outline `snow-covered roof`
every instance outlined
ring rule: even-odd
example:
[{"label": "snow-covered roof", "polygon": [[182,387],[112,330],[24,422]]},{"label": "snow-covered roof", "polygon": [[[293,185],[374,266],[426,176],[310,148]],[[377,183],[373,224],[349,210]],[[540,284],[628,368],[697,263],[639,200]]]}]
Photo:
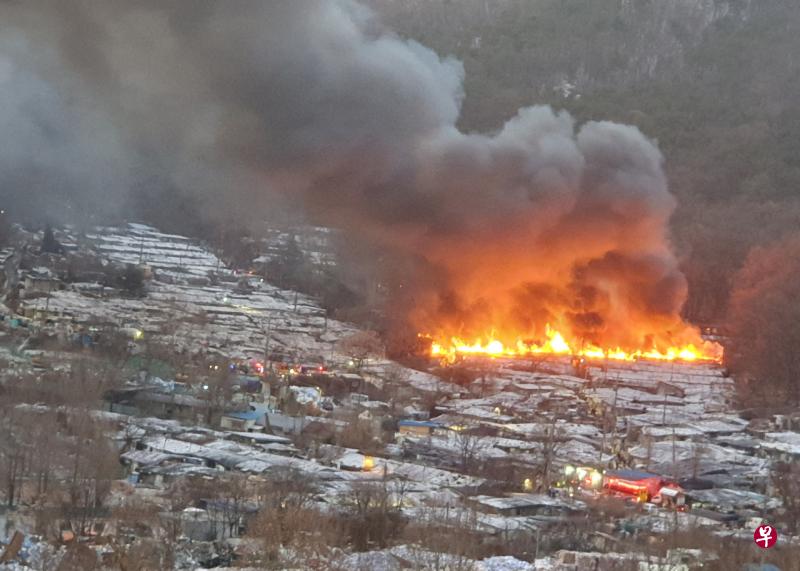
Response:
[{"label": "snow-covered roof", "polygon": [[411,427],[434,428],[442,428],[442,425],[440,423],[433,421],[424,421],[408,419],[398,421],[398,427]]},{"label": "snow-covered roof", "polygon": [[243,432],[229,431],[224,433],[260,443],[269,443],[290,444],[292,440],[286,437],[257,432]]},{"label": "snow-covered roof", "polygon": [[247,411],[241,411],[227,412],[223,414],[223,416],[240,420],[248,421],[250,420],[255,421],[262,417],[263,413],[258,411],[252,410]]},{"label": "snow-covered roof", "polygon": [[687,491],[686,494],[691,497],[702,502],[712,504],[719,509],[729,509],[733,510],[745,508],[762,509],[771,509],[781,506],[780,500],[750,491],[719,488],[704,490],[697,490]]},{"label": "snow-covered roof", "polygon": [[304,405],[317,403],[320,399],[320,390],[314,387],[298,386],[289,386],[289,390],[293,395],[298,404]]},{"label": "snow-covered roof", "polygon": [[534,571],[538,568],[531,563],[526,562],[511,556],[497,556],[484,559],[476,564],[475,571]]},{"label": "snow-covered roof", "polygon": [[337,463],[342,469],[357,470],[361,470],[364,468],[365,460],[365,455],[355,452],[348,452],[338,459]]},{"label": "snow-covered roof", "polygon": [[139,465],[144,466],[155,466],[167,460],[175,457],[175,456],[158,452],[142,450],[131,450],[120,455],[121,459],[125,460],[129,462],[134,462]]},{"label": "snow-covered roof", "polygon": [[500,510],[511,510],[520,508],[543,507],[567,510],[579,510],[585,508],[585,504],[578,502],[569,503],[559,498],[553,497],[543,494],[531,494],[519,493],[506,496],[493,496],[481,495],[470,498],[471,501]]},{"label": "snow-covered roof", "polygon": [[762,449],[790,454],[794,456],[800,456],[800,433],[794,432],[773,432],[765,434],[765,440],[759,445]]}]

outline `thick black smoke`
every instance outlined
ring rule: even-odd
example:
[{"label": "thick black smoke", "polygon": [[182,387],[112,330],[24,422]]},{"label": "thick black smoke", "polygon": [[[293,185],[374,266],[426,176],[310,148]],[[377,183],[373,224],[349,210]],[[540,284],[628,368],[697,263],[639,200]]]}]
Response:
[{"label": "thick black smoke", "polygon": [[635,128],[609,123],[589,123],[577,129],[570,116],[541,106],[523,109],[496,134],[464,134],[455,127],[462,98],[463,65],[383,29],[366,9],[348,0],[235,1],[56,1],[46,2],[7,2],[0,4],[0,198],[14,209],[107,216],[143,193],[179,193],[202,205],[206,215],[266,213],[279,195],[302,206],[317,222],[337,226],[378,245],[412,270],[403,280],[421,328],[436,324],[475,333],[501,322],[527,334],[539,333],[545,322],[556,323],[578,336],[627,345],[641,343],[643,334],[676,327],[686,285],[666,240],[667,222],[674,207],[661,167],[662,155]]}]

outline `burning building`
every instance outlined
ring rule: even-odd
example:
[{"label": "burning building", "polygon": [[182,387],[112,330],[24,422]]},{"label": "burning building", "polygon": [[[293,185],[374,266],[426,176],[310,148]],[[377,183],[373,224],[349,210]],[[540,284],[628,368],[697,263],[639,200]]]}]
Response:
[{"label": "burning building", "polygon": [[[189,196],[210,215],[254,219],[285,205],[300,205],[311,222],[341,229],[359,266],[375,265],[387,292],[391,316],[431,338],[436,354],[479,353],[491,355],[553,353],[609,358],[717,359],[719,352],[679,318],[688,288],[669,243],[668,221],[676,205],[663,173],[661,152],[637,128],[604,121],[579,123],[567,113],[542,106],[522,108],[493,134],[462,132],[457,125],[464,96],[462,63],[384,30],[371,12],[353,0],[299,0],[291,2],[219,3],[198,11],[192,2],[57,3],[32,15],[26,3],[7,3],[0,8],[0,28],[8,39],[1,79],[14,90],[2,113],[10,125],[0,161],[15,182],[36,174],[36,189],[57,188],[44,198],[27,192],[26,201],[74,211],[124,203],[108,189],[126,189],[141,203],[144,186]],[[80,45],[59,41],[82,29]],[[53,136],[41,135],[41,124],[49,125]],[[47,157],[47,162],[27,161],[23,157]]]}]

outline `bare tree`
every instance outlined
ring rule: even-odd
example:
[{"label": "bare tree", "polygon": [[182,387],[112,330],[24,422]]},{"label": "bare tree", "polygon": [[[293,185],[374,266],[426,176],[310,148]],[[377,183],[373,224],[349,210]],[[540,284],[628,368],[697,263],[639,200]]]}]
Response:
[{"label": "bare tree", "polygon": [[353,482],[349,492],[344,499],[349,531],[349,537],[356,551],[366,551],[372,544],[382,548],[386,547],[390,541],[400,533],[405,523],[402,516],[401,503],[395,494],[396,486],[400,486],[404,488],[404,484],[396,484],[386,478],[379,482]]},{"label": "bare tree", "polygon": [[228,367],[223,364],[213,362],[209,362],[206,367],[204,376],[202,377],[204,399],[206,400],[206,423],[211,425],[220,414],[224,412],[230,403],[234,392],[234,385],[232,376]]},{"label": "bare tree", "polygon": [[466,473],[473,473],[479,471],[478,461],[480,453],[486,446],[479,436],[467,430],[461,430],[453,432],[453,437],[458,453],[459,464],[462,471]]},{"label": "bare tree", "polygon": [[59,447],[59,439],[57,434],[53,429],[52,422],[48,422],[45,418],[41,418],[41,422],[36,422],[32,428],[31,434],[36,452],[33,457],[31,466],[32,474],[36,483],[36,498],[47,498],[52,477],[52,472],[56,464]]},{"label": "bare tree", "polygon": [[800,527],[800,462],[779,462],[773,465],[773,469],[771,475],[771,481],[777,495],[783,501],[783,514],[780,519],[782,523],[786,526],[786,531],[792,533],[796,533]]},{"label": "bare tree", "polygon": [[95,571],[100,569],[100,565],[96,551],[84,544],[75,542],[69,545],[65,553],[58,566],[58,571]]},{"label": "bare tree", "polygon": [[645,470],[649,470],[653,455],[653,447],[654,441],[652,436],[646,435],[644,441],[646,449],[645,462]]},{"label": "bare tree", "polygon": [[315,538],[320,538],[322,543],[334,544],[332,538],[326,534],[337,532],[335,525],[313,507],[313,502],[317,489],[317,482],[293,468],[283,467],[274,470],[267,474],[263,482],[255,488],[256,499],[261,507],[259,512],[248,529],[248,535],[261,543],[261,551],[254,555],[254,562],[265,568],[281,568],[281,555],[284,548],[290,547],[295,550],[312,549],[319,546]]},{"label": "bare tree", "polygon": [[708,447],[701,443],[697,443],[692,445],[692,456],[691,460],[692,472],[692,477],[697,478],[699,474],[701,465],[703,460],[708,454]]},{"label": "bare tree", "polygon": [[335,414],[336,419],[344,422],[344,427],[335,433],[334,440],[337,445],[348,448],[354,448],[367,453],[377,452],[382,445],[381,436],[381,432],[372,420],[360,417],[359,412],[350,410]]},{"label": "bare tree", "polygon": [[399,365],[393,364],[387,367],[383,375],[383,391],[389,396],[389,403],[394,414],[398,414],[403,404],[403,396],[404,392],[407,388],[407,384],[410,374],[409,370]]},{"label": "bare tree", "polygon": [[247,511],[247,505],[254,495],[253,487],[246,475],[239,473],[231,473],[220,479],[214,489],[215,493],[214,498],[218,500],[215,508],[209,511],[213,513],[218,513],[223,530],[222,537],[237,537],[239,533],[239,528],[244,522],[244,518]]},{"label": "bare tree", "polygon": [[[162,508],[155,503],[139,497],[133,497],[115,507],[112,514],[117,530],[117,540],[112,543],[113,551],[113,563],[122,571],[129,571],[161,568],[168,569],[174,567],[174,541],[160,527],[163,521],[159,513]],[[122,539],[131,535],[137,536],[137,540],[131,543]]]},{"label": "bare tree", "polygon": [[729,320],[732,342],[726,351],[726,363],[737,375],[743,397],[751,402],[778,403],[795,403],[800,401],[800,356],[796,349],[800,342],[800,234],[766,248],[757,248],[752,251],[741,271],[737,274],[731,300]]},{"label": "bare tree", "polygon": [[481,362],[477,369],[481,398],[485,397],[487,390],[497,375],[498,366],[494,361],[486,360]]},{"label": "bare tree", "polygon": [[27,472],[27,468],[32,456],[32,450],[25,430],[24,413],[13,408],[5,413],[1,421],[4,435],[0,442],[0,474],[3,480],[3,489],[6,507],[12,508],[19,502],[22,492],[22,481]]},{"label": "bare tree", "polygon": [[189,477],[175,481],[169,486],[163,495],[167,510],[160,509],[156,519],[149,522],[154,528],[154,536],[158,538],[159,544],[159,552],[163,562],[162,568],[172,568],[179,539],[184,533],[182,514],[186,508],[196,506],[200,500],[213,498],[218,489],[217,480],[204,477]]},{"label": "bare tree", "polygon": [[55,420],[51,412],[27,405],[23,400],[27,393],[10,390],[4,394],[3,403],[0,408],[0,491],[7,507],[12,508],[23,500],[23,484],[32,473],[49,479],[49,474],[42,474],[42,467],[53,459],[54,448],[46,445],[55,438]]},{"label": "bare tree", "polygon": [[112,481],[119,476],[120,468],[115,448],[101,427],[90,416],[82,415],[71,418],[65,450],[67,477],[60,483],[62,494],[62,506],[64,518],[76,533],[85,533],[94,515],[103,505],[110,493]]},{"label": "bare tree", "polygon": [[351,359],[356,370],[361,370],[364,363],[368,358],[378,356],[383,354],[384,348],[378,334],[372,331],[362,331],[353,334],[342,339],[337,343],[337,350]]},{"label": "bare tree", "polygon": [[557,433],[556,426],[556,416],[552,415],[550,423],[546,426],[544,437],[542,442],[541,459],[536,472],[537,479],[537,483],[536,487],[538,491],[544,491],[548,490],[550,486],[554,462],[558,448],[560,444]]},{"label": "bare tree", "polygon": [[448,506],[429,506],[418,511],[403,533],[403,540],[409,545],[415,568],[436,570],[469,571],[474,570],[474,560],[489,555],[488,550],[483,549],[478,528],[478,513],[473,509],[452,508]]}]

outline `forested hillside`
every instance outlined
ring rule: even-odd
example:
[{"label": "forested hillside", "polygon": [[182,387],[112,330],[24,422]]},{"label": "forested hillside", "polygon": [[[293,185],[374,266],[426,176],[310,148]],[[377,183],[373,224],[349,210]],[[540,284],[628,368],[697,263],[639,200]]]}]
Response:
[{"label": "forested hillside", "polygon": [[671,187],[681,202],[673,221],[674,238],[690,281],[691,294],[685,313],[696,321],[723,320],[733,277],[752,246],[768,243],[800,228],[800,7],[792,0],[542,0],[368,0],[389,28],[464,61],[466,76],[462,128],[480,130],[497,128],[521,106],[545,102],[570,111],[581,120],[610,119],[635,124],[658,142],[666,158]]}]

